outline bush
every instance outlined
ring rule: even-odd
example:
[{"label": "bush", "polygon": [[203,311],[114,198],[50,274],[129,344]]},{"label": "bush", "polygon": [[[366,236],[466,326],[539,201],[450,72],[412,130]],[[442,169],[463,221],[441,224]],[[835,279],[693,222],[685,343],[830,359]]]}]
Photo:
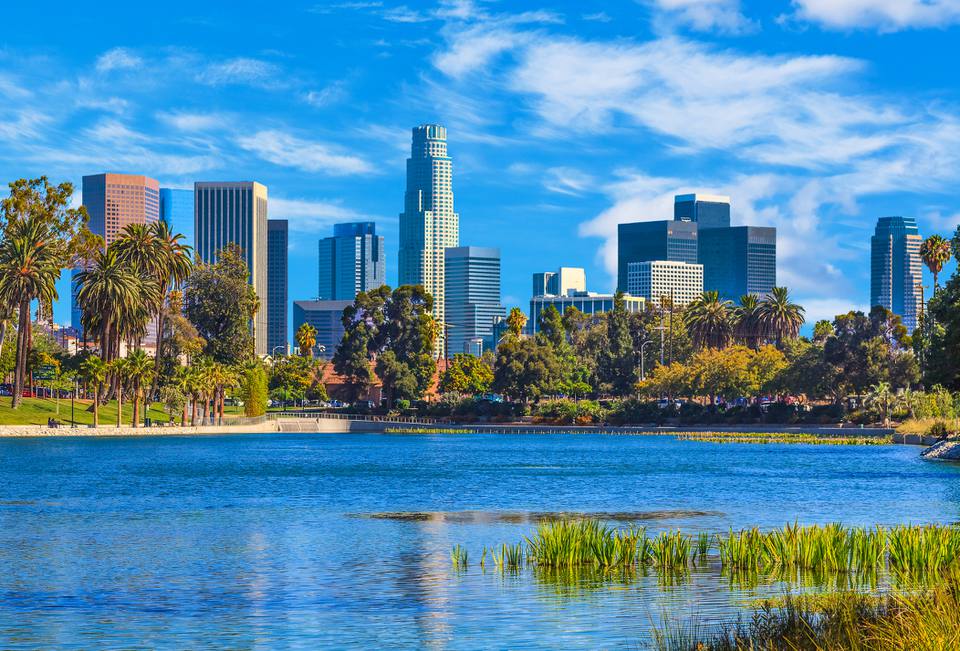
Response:
[{"label": "bush", "polygon": [[795,406],[780,402],[769,403],[764,419],[765,422],[781,424],[794,423],[797,421],[797,410]]},{"label": "bush", "polygon": [[411,404],[410,400],[401,398],[395,401],[395,405],[396,409],[401,410],[406,410],[410,409]]},{"label": "bush", "polygon": [[567,399],[559,399],[539,403],[535,407],[533,414],[535,422],[547,423],[560,425],[581,424],[589,424],[604,421],[605,411],[596,401],[585,400],[577,402]]},{"label": "bush", "polygon": [[656,401],[641,401],[634,398],[613,401],[610,405],[607,414],[607,420],[611,423],[617,425],[625,425],[655,423],[661,426],[669,417],[677,415],[674,408],[662,409],[658,407]]},{"label": "bush", "polygon": [[949,431],[946,424],[942,421],[936,421],[931,425],[927,431],[927,435],[940,439],[945,439],[949,436]]},{"label": "bush", "polygon": [[242,376],[238,393],[240,398],[244,401],[244,407],[245,415],[249,417],[262,416],[266,411],[268,396],[268,383],[266,373],[262,365],[258,364],[247,369]]}]

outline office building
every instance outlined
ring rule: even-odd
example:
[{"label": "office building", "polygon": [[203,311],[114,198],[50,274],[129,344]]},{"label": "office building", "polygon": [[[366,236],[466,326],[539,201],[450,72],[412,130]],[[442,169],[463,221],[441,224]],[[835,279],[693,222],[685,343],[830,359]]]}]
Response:
[{"label": "office building", "polygon": [[661,220],[618,224],[618,269],[617,286],[619,291],[626,292],[628,288],[628,265],[633,262],[641,262],[659,260],[683,262],[690,264],[698,264],[698,224],[691,221]]},{"label": "office building", "polygon": [[[88,226],[91,232],[103,238],[105,245],[109,246],[120,234],[125,227],[132,224],[147,224],[157,222],[160,217],[159,185],[156,180],[142,175],[106,173],[82,177],[82,204],[86,208],[89,218]],[[76,295],[77,288],[75,282],[72,284],[71,309],[71,319],[73,328],[82,329],[82,315],[77,302]],[[147,328],[152,332],[155,340],[155,328]],[[74,270],[74,275],[80,270]]]},{"label": "office building", "polygon": [[900,316],[910,333],[918,326],[918,317],[922,308],[922,265],[919,251],[922,240],[914,217],[881,217],[876,224],[875,232],[871,239],[871,306],[880,305]]},{"label": "office building", "polygon": [[[597,294],[589,292],[579,292],[565,296],[534,296],[530,302],[530,319],[528,325],[530,332],[534,334],[538,332],[541,312],[550,305],[554,306],[562,315],[568,307],[573,307],[585,314],[592,315],[612,311],[614,307],[615,296]],[[625,303],[626,310],[631,313],[641,312],[644,308],[645,302],[643,298],[624,294],[623,299]]]},{"label": "office building", "polygon": [[662,298],[672,299],[674,306],[684,306],[702,296],[704,285],[704,273],[702,265],[671,261],[647,261],[628,264],[628,293],[636,297],[641,297],[648,301],[660,304]]},{"label": "office building", "polygon": [[573,293],[586,291],[585,270],[581,268],[561,267],[555,272],[542,272],[533,274],[533,296],[553,295],[561,296]]},{"label": "office building", "polygon": [[194,190],[164,188],[160,188],[159,193],[160,219],[165,222],[173,233],[183,235],[182,244],[195,248],[194,201]]},{"label": "office building", "polygon": [[494,348],[493,329],[495,319],[505,317],[505,310],[501,303],[501,270],[499,249],[467,246],[445,249],[445,277],[447,348],[446,353],[450,356],[457,353],[475,353],[477,349],[484,350]]},{"label": "office building", "polygon": [[459,216],[454,210],[454,197],[452,189],[452,163],[447,151],[446,127],[434,124],[426,124],[412,129],[411,157],[407,160],[407,180],[403,211],[400,215],[399,234],[399,285],[422,285],[434,300],[433,317],[442,322],[445,318],[445,249],[459,246]]},{"label": "office building", "polygon": [[256,355],[267,355],[267,334],[269,298],[268,291],[267,254],[268,200],[267,189],[264,185],[254,182],[196,182],[195,187],[195,231],[196,253],[203,262],[212,263],[217,261],[219,252],[227,245],[233,243],[240,247],[250,273],[250,281],[260,301],[261,306],[251,323]]},{"label": "office building", "polygon": [[288,332],[288,221],[284,219],[268,219],[267,264],[267,347],[269,355],[287,354]]},{"label": "office building", "polygon": [[768,295],[776,284],[776,229],[771,227],[739,226],[728,228],[704,229],[699,232],[699,257],[704,276],[703,285],[705,291],[717,291],[722,299],[737,301],[745,294]]},{"label": "office building", "polygon": [[321,239],[319,243],[319,265],[318,298],[322,300],[352,300],[358,293],[373,290],[385,284],[385,261],[384,238],[376,235],[375,223],[371,222],[335,224],[333,236]]},{"label": "office building", "polygon": [[295,332],[303,323],[308,323],[317,330],[315,356],[320,359],[331,359],[344,334],[344,328],[342,322],[343,311],[354,302],[350,300],[328,301],[306,300],[293,302],[293,327]]},{"label": "office building", "polygon": [[730,197],[726,196],[699,194],[675,195],[674,212],[674,220],[679,221],[687,221],[697,223],[699,230],[711,228],[728,228],[731,224]]}]

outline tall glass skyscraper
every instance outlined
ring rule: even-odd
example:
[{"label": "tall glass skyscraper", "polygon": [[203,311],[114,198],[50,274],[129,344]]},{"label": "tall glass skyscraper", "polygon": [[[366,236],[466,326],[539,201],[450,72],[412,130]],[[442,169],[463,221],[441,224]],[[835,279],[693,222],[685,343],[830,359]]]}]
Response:
[{"label": "tall glass skyscraper", "polygon": [[196,182],[195,187],[195,224],[196,252],[202,261],[208,263],[216,262],[219,253],[227,244],[236,243],[241,249],[250,272],[250,280],[259,299],[261,306],[251,323],[256,355],[267,355],[268,307],[269,303],[267,259],[268,199],[266,186],[255,182]]},{"label": "tall glass skyscraper", "polygon": [[288,337],[288,219],[268,219],[267,261],[268,290],[267,301],[267,345],[268,353],[273,356],[279,349],[286,355]]},{"label": "tall glass skyscraper", "polygon": [[359,292],[372,290],[385,284],[385,264],[384,237],[376,235],[375,223],[369,222],[334,224],[334,236],[319,240],[319,263],[318,300],[352,300]]},{"label": "tall glass skyscraper", "polygon": [[918,318],[922,305],[922,264],[919,252],[922,240],[915,219],[911,217],[894,216],[880,218],[876,225],[875,232],[871,239],[871,306],[880,305],[900,316],[911,333],[918,325]]},{"label": "tall glass skyscraper", "polygon": [[496,317],[505,317],[505,310],[501,303],[501,270],[499,249],[479,247],[465,246],[445,249],[445,275],[446,321],[448,328],[447,352],[451,355],[479,350],[492,350],[495,346],[493,339],[493,327]]},{"label": "tall glass skyscraper", "polygon": [[184,235],[182,242],[194,249],[195,245],[194,210],[194,190],[160,188],[159,192],[160,212],[160,219],[165,222],[172,231]]},{"label": "tall glass skyscraper", "polygon": [[699,260],[703,267],[703,290],[717,291],[722,299],[736,301],[745,294],[768,295],[776,284],[776,229],[772,227],[740,226],[736,227],[701,229],[699,233]]},{"label": "tall glass skyscraper", "polygon": [[688,221],[697,223],[700,230],[711,228],[729,228],[731,223],[730,213],[730,198],[726,196],[699,194],[675,195],[674,214],[674,219],[678,221]]},{"label": "tall glass skyscraper", "polygon": [[454,197],[452,189],[452,162],[447,153],[447,135],[445,126],[426,124],[413,128],[411,154],[407,162],[407,183],[403,211],[400,215],[399,272],[399,284],[421,284],[434,298],[433,316],[442,322],[445,317],[445,249],[459,246],[459,216],[454,210]]},{"label": "tall glass skyscraper", "polygon": [[[82,177],[82,203],[89,215],[88,226],[91,232],[102,237],[106,246],[110,245],[127,225],[155,223],[160,218],[159,197],[159,183],[154,179],[141,175],[106,173]],[[72,326],[78,329],[82,328],[81,318],[82,314],[76,299],[76,284],[72,282],[71,313]],[[155,328],[148,328],[148,338],[155,338]]]},{"label": "tall glass skyscraper", "polygon": [[661,260],[683,262],[695,265],[698,261],[698,226],[696,222],[673,220],[641,222],[618,224],[618,291],[628,292],[628,267],[629,263]]}]

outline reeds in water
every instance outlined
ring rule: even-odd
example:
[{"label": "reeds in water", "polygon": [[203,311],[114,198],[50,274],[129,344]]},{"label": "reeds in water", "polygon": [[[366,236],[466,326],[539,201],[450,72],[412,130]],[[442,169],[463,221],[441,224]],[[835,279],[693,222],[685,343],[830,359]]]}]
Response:
[{"label": "reeds in water", "polygon": [[455,569],[465,569],[468,564],[468,553],[465,548],[458,544],[453,547],[451,553],[451,560],[452,564]]}]

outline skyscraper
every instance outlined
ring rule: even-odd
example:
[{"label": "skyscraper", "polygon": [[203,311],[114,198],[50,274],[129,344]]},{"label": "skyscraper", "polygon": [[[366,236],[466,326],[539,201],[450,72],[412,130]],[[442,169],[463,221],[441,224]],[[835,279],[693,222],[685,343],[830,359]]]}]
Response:
[{"label": "skyscraper", "polygon": [[446,127],[434,124],[425,124],[412,129],[411,157],[407,160],[407,183],[403,211],[400,215],[399,272],[399,284],[421,284],[434,298],[433,316],[442,322],[445,317],[445,249],[459,246],[459,216],[454,210],[454,198],[452,188],[452,163],[447,153]]},{"label": "skyscraper", "polygon": [[284,219],[268,219],[267,270],[267,345],[268,353],[273,356],[279,348],[285,355],[287,351],[288,333],[288,221]]},{"label": "skyscraper", "polygon": [[871,240],[871,306],[880,305],[900,316],[910,333],[918,326],[918,318],[922,305],[922,270],[919,252],[922,240],[915,219],[910,217],[880,217]]},{"label": "skyscraper", "polygon": [[633,262],[639,262],[659,260],[684,262],[695,265],[698,261],[698,226],[696,222],[673,220],[661,220],[618,224],[618,270],[617,289],[624,292],[628,291],[628,265]]},{"label": "skyscraper", "polygon": [[448,327],[447,352],[451,355],[478,349],[474,342],[481,340],[480,349],[494,349],[493,327],[496,317],[505,317],[505,310],[501,303],[501,270],[499,249],[464,246],[445,249],[445,271],[446,323]]},{"label": "skyscraper", "polygon": [[[89,215],[89,228],[93,233],[102,237],[106,246],[110,245],[127,225],[155,223],[159,218],[159,183],[154,179],[141,175],[106,173],[82,177],[82,202]],[[82,329],[81,314],[76,298],[76,286],[73,282],[71,302],[71,316],[72,324],[75,328]],[[148,331],[156,331],[148,327]]]},{"label": "skyscraper", "polygon": [[322,300],[352,300],[359,292],[372,290],[385,284],[385,264],[384,237],[376,235],[375,223],[371,222],[335,224],[333,236],[321,239],[319,243],[319,267],[318,298]]},{"label": "skyscraper", "polygon": [[194,190],[160,188],[159,193],[160,219],[166,223],[172,232],[182,234],[184,237],[181,243],[195,248],[194,207]]},{"label": "skyscraper", "polygon": [[726,196],[699,194],[675,195],[674,214],[674,219],[678,221],[688,221],[697,223],[700,230],[711,228],[725,228],[731,226],[730,209],[730,197]]},{"label": "skyscraper", "polygon": [[737,301],[742,295],[751,294],[762,296],[768,294],[776,284],[776,229],[772,227],[739,226],[727,228],[701,229],[699,233],[699,261],[703,266],[704,290],[717,291],[722,299]]},{"label": "skyscraper", "polygon": [[267,232],[268,226],[267,189],[264,185],[254,182],[196,182],[195,187],[195,226],[196,252],[203,261],[209,263],[216,262],[219,253],[227,244],[236,243],[242,251],[250,272],[250,281],[260,301],[261,306],[251,323],[256,355],[267,355],[267,313],[269,304],[267,262]]},{"label": "skyscraper", "polygon": [[533,274],[533,296],[541,296],[545,295],[564,296],[574,292],[581,292],[586,291],[585,272],[583,268],[561,267],[555,272],[541,272]]}]

